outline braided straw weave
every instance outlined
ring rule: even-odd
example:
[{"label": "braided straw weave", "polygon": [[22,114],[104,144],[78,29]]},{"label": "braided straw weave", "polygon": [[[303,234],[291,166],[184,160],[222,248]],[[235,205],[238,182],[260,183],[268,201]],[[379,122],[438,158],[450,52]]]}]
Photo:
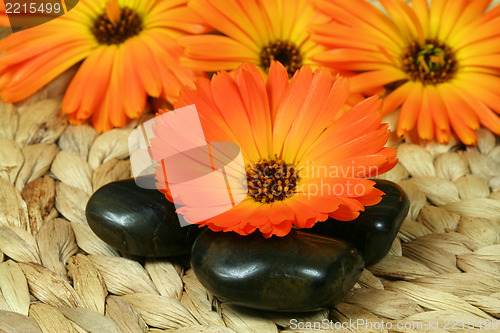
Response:
[{"label": "braided straw weave", "polygon": [[[471,332],[500,318],[500,139],[484,129],[478,131],[478,147],[464,147],[454,142],[446,146],[433,143],[417,145],[391,138],[389,145],[397,147],[400,164],[382,177],[400,184],[411,200],[410,211],[387,257],[364,271],[355,287],[332,309],[310,313],[274,313],[238,308],[220,302],[208,294],[184,262],[124,257],[95,236],[87,224],[84,212],[87,200],[94,191],[107,182],[130,177],[127,140],[131,130],[137,123],[99,135],[88,125],[70,126],[60,111],[60,97],[71,73],[67,73],[27,101],[16,105],[0,103],[0,332],[100,332],[144,333],[149,332],[257,332]],[[315,327],[299,329],[297,323],[315,325],[330,322],[345,323],[344,327],[325,330]],[[366,324],[348,326],[353,322]]]},{"label": "braided straw weave", "polygon": [[[130,177],[127,140],[130,129],[118,129],[99,135],[88,125],[70,126],[60,112],[60,101],[49,97],[59,94],[65,80],[63,76],[27,102],[18,105],[0,104],[0,331],[12,332],[158,332],[165,330],[180,332],[304,332],[308,330],[293,330],[293,320],[304,323],[320,323],[327,319],[335,322],[365,320],[372,322],[410,323],[461,320],[480,322],[500,318],[500,147],[498,138],[486,130],[478,131],[479,145],[469,149],[453,143],[446,146],[433,143],[422,145],[400,143],[392,137],[389,144],[398,148],[399,165],[382,177],[398,183],[407,193],[411,201],[410,211],[387,257],[365,270],[356,286],[334,309],[304,314],[279,314],[245,310],[222,304],[210,297],[185,264],[163,260],[124,257],[95,236],[87,224],[84,212],[86,203],[92,192],[107,182]],[[357,332],[414,332],[410,329],[375,330],[360,326]]]}]

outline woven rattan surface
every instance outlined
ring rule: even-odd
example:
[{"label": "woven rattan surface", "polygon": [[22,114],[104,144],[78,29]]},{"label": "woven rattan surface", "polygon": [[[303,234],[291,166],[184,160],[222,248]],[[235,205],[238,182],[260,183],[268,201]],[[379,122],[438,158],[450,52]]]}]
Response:
[{"label": "woven rattan surface", "polygon": [[99,135],[88,125],[70,126],[60,112],[60,101],[50,98],[59,95],[64,83],[64,76],[29,100],[18,105],[0,104],[0,327],[5,332],[105,332],[158,332],[163,329],[181,332],[319,332],[313,328],[327,328],[337,332],[418,332],[439,327],[441,332],[470,332],[472,325],[493,325],[500,316],[500,147],[498,138],[486,130],[478,131],[479,143],[477,147],[465,147],[453,142],[448,145],[400,143],[395,137],[388,143],[397,147],[400,164],[383,177],[398,183],[407,193],[411,201],[410,211],[387,257],[364,271],[359,281],[335,308],[314,313],[280,314],[245,310],[223,304],[209,296],[186,265],[187,260],[174,261],[124,257],[97,238],[87,224],[84,211],[87,200],[94,191],[105,183],[130,176],[127,139],[131,129],[118,129]]}]

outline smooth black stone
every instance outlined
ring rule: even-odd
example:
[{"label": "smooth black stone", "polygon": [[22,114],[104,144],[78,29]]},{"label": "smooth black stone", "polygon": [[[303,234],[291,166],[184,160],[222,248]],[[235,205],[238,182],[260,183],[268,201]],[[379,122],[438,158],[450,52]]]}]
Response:
[{"label": "smooth black stone", "polygon": [[[91,228],[98,237],[116,249],[132,255],[154,257],[174,256],[189,253],[194,240],[199,233],[198,226],[192,225],[181,227],[176,213],[174,204],[167,200],[163,194],[155,189],[147,189],[137,186],[134,178],[110,183],[97,190],[88,201],[86,208],[86,217]],[[153,176],[142,180],[154,182]]]},{"label": "smooth black stone", "polygon": [[408,212],[410,203],[404,191],[395,183],[385,180],[375,179],[376,184],[375,187],[383,191],[386,195],[382,196],[382,200],[378,205],[365,207],[365,211],[361,212],[359,217],[355,220],[351,221],[341,221],[330,218],[324,222],[317,223],[313,228],[307,229],[303,229],[304,232],[317,234],[337,239],[342,239],[351,243],[355,248],[359,250],[364,259],[366,265],[374,264],[383,258],[388,253],[397,234]]},{"label": "smooth black stone", "polygon": [[275,311],[313,311],[330,307],[352,288],[363,270],[364,263],[360,255],[348,243],[294,230],[288,236],[265,239],[258,232],[248,236],[241,236],[235,233],[213,232],[207,229],[200,234],[193,245],[191,256],[191,265],[196,276],[206,289],[227,302],[252,308]]}]

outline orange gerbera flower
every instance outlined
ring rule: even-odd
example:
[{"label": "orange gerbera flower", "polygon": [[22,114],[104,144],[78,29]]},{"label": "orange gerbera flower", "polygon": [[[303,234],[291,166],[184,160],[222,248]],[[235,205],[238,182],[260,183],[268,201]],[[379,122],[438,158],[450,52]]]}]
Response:
[{"label": "orange gerbera flower", "polygon": [[208,24],[224,35],[216,34],[209,34],[183,37],[180,41],[185,47],[185,56],[182,60],[182,64],[193,69],[205,71],[233,70],[243,63],[252,63],[267,72],[272,60],[280,61],[291,75],[303,65],[315,65],[310,57],[323,48],[309,39],[309,24],[325,22],[327,18],[316,10],[312,4],[312,0],[191,0],[188,5]]},{"label": "orange gerbera flower", "polygon": [[323,12],[337,21],[315,27],[313,39],[326,46],[329,50],[313,58],[329,67],[360,72],[350,80],[352,91],[362,92],[384,87],[387,91],[383,112],[388,113],[400,107],[397,133],[402,136],[416,127],[419,137],[425,140],[436,138],[438,142],[447,143],[452,129],[465,144],[476,144],[477,139],[474,131],[481,125],[500,135],[500,91],[500,6],[485,12],[492,0],[469,1],[465,0],[432,0],[429,7],[427,0],[412,0],[412,7],[404,1],[390,0],[380,0],[388,15],[364,0],[319,0],[317,5]]},{"label": "orange gerbera flower", "polygon": [[[205,78],[197,81],[196,89],[185,89],[174,108],[195,104],[207,142],[234,142],[240,147],[246,168],[246,182],[248,193],[238,205],[219,215],[200,222],[215,231],[233,231],[243,235],[253,233],[257,228],[267,237],[274,235],[283,236],[289,233],[292,227],[309,228],[319,221],[325,221],[329,216],[342,220],[354,220],[365,207],[376,204],[381,200],[382,192],[373,187],[374,182],[365,178],[386,172],[396,164],[396,150],[384,147],[389,135],[387,124],[382,124],[381,101],[376,97],[368,98],[348,111],[343,111],[342,107],[349,93],[348,80],[342,77],[333,78],[328,70],[321,68],[313,72],[309,66],[302,67],[289,81],[287,70],[278,62],[272,62],[266,83],[258,69],[252,64],[244,64],[235,71],[234,77],[225,72],[215,74],[211,81]],[[160,184],[164,184],[163,171],[159,166],[156,174]],[[189,206],[181,209],[189,223]],[[154,144],[160,141],[152,141],[152,152],[162,150]]]},{"label": "orange gerbera flower", "polygon": [[187,33],[199,33],[206,30],[197,17],[186,5],[187,0],[144,0],[140,1],[126,0],[82,0],[68,13],[45,24],[13,34],[0,42],[0,87],[3,99],[8,102],[17,102],[31,95],[70,67],[82,61],[64,96],[62,110],[73,124],[81,123],[92,116],[92,123],[99,132],[124,126],[129,118],[137,118],[144,109],[147,96],[162,97],[171,101],[178,96],[180,89],[195,78],[195,72],[180,67],[179,58],[182,50],[175,39]]}]

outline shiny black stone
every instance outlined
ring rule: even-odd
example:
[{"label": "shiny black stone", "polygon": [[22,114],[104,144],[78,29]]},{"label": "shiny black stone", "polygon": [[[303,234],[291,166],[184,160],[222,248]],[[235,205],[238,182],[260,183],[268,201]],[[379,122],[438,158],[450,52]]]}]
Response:
[{"label": "shiny black stone", "polygon": [[235,233],[214,232],[205,229],[198,237],[193,246],[191,256],[191,265],[196,276],[206,289],[227,302],[252,308],[276,311],[312,311],[330,307],[353,287],[365,265],[360,255],[348,243],[294,230],[285,237],[272,237],[266,240],[259,232],[248,236],[241,236]]},{"label": "shiny black stone", "polygon": [[382,197],[382,201],[377,205],[365,207],[365,211],[361,212],[359,217],[353,221],[340,221],[330,218],[324,222],[317,223],[313,228],[303,230],[304,232],[317,234],[333,238],[346,240],[359,250],[364,259],[366,265],[374,264],[380,260],[388,253],[395,238],[409,210],[409,201],[404,191],[395,183],[385,180],[375,179],[376,184],[375,187],[381,190],[386,194]]},{"label": "shiny black stone", "polygon": [[[148,189],[137,186],[134,178],[110,183],[97,190],[88,201],[86,208],[87,221],[95,234],[107,243],[118,250],[132,255],[153,257],[174,256],[189,253],[191,246],[199,232],[198,227],[194,225],[181,227],[176,213],[174,204],[167,200],[163,194],[155,189]],[[145,183],[154,182],[154,177],[142,178]]]}]

